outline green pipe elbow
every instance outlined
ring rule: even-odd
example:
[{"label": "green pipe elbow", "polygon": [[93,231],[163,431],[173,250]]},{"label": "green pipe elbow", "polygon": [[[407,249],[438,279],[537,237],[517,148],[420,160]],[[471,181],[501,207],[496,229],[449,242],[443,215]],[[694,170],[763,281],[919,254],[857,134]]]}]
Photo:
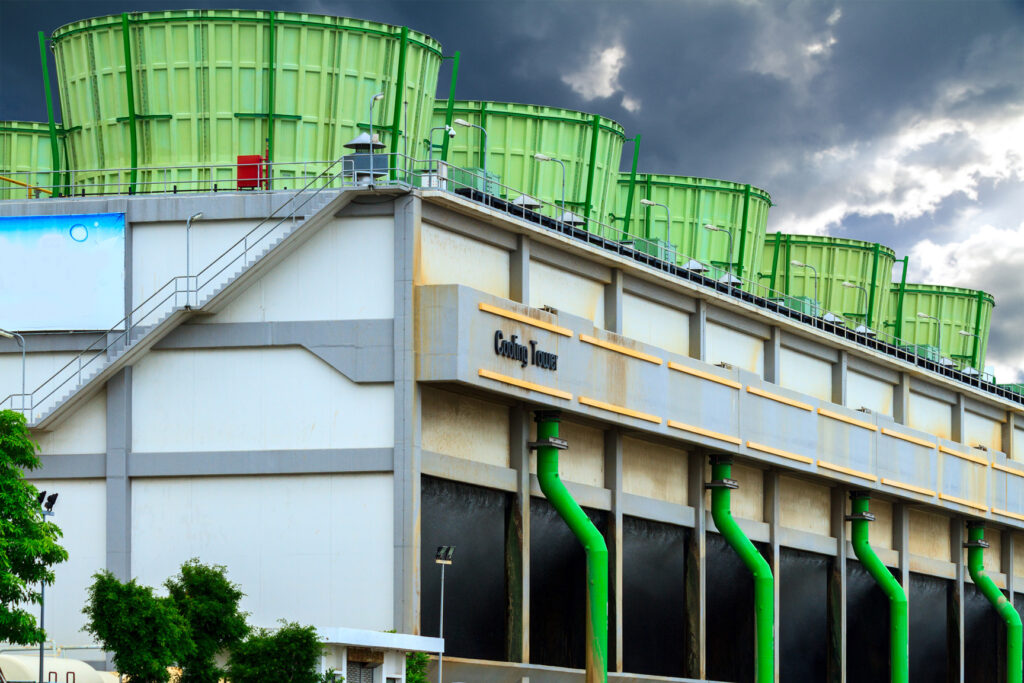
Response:
[{"label": "green pipe elbow", "polygon": [[603,536],[567,490],[558,473],[558,450],[566,446],[559,446],[559,415],[557,411],[537,411],[535,417],[537,424],[537,476],[542,491],[557,512],[583,546],[586,554],[587,592],[586,683],[607,683],[608,593],[609,561],[607,545]]},{"label": "green pipe elbow", "polygon": [[739,487],[731,477],[731,459],[723,456],[712,456],[712,482],[708,485],[711,490],[712,516],[718,530],[729,545],[739,556],[753,576],[755,608],[755,683],[770,683],[775,680],[774,603],[774,580],[770,565],[736,523],[731,512],[731,489]]},{"label": "green pipe elbow", "polygon": [[892,683],[906,683],[909,679],[909,662],[908,601],[904,590],[889,570],[879,558],[870,546],[868,525],[874,518],[869,511],[870,495],[863,491],[855,491],[850,493],[852,513],[847,519],[851,522],[851,540],[856,557],[867,570],[886,595],[890,603],[890,679]]},{"label": "green pipe elbow", "polygon": [[995,609],[1006,625],[1007,642],[1006,647],[1006,683],[1021,683],[1024,672],[1022,668],[1022,622],[1020,616],[1013,605],[985,572],[983,564],[984,548],[989,546],[984,540],[984,525],[980,523],[970,523],[968,527],[968,541],[965,545],[968,550],[968,565],[970,576],[978,588]]}]

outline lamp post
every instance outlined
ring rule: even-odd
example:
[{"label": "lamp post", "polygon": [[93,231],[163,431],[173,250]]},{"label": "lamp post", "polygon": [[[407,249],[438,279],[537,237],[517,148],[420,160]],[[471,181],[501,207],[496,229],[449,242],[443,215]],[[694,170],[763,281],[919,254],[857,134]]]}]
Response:
[{"label": "lamp post", "polygon": [[[946,360],[942,354],[941,342],[942,332],[942,321],[937,317],[929,315],[923,312],[918,312],[916,317],[923,319],[929,319],[935,321],[937,325],[937,343],[940,367],[941,366],[947,365]],[[952,364],[951,359],[948,364]]]},{"label": "lamp post", "polygon": [[[46,497],[46,491],[42,491],[38,496],[37,501],[40,506],[40,511],[43,518],[43,523],[46,524],[46,518],[54,515],[53,507],[59,494],[55,492]],[[45,683],[44,674],[44,657],[45,635],[41,635],[41,639],[39,645],[39,683]],[[44,629],[45,613],[44,609],[45,587],[45,580],[41,580],[40,591],[40,630],[42,634]]]},{"label": "lamp post", "polygon": [[818,301],[818,274],[816,268],[809,264],[804,263],[798,260],[792,260],[790,265],[797,267],[804,268],[808,268],[813,272],[814,290],[814,307],[815,311],[814,316],[819,317],[820,308]]},{"label": "lamp post", "polygon": [[868,293],[865,287],[856,284],[848,281],[842,281],[842,286],[846,288],[852,288],[859,289],[864,295],[863,300],[864,322],[853,331],[865,334],[871,333],[871,331],[867,325],[867,309]]},{"label": "lamp post", "polygon": [[732,267],[733,265],[733,237],[732,232],[727,229],[718,227],[711,224],[705,224],[703,228],[710,231],[719,232],[725,232],[728,236],[728,247],[727,270],[728,277],[727,281],[730,287],[733,283]]},{"label": "lamp post", "polygon": [[384,97],[384,93],[377,93],[371,97],[369,107],[369,126],[370,148],[370,159],[369,168],[370,184],[373,185],[374,179],[374,152],[373,115],[374,103]]},{"label": "lamp post", "polygon": [[[444,583],[445,565],[452,565],[455,546],[439,546],[435,556],[435,563],[441,566],[440,614],[439,633],[439,639],[443,640],[443,625],[444,621],[443,617],[444,605]],[[438,683],[442,683],[443,651],[438,653]]]},{"label": "lamp post", "polygon": [[562,199],[561,206],[561,211],[559,215],[559,221],[561,224],[566,210],[565,201],[566,166],[562,161],[541,153],[536,153],[533,158],[541,162],[553,162],[558,163],[561,167],[562,174],[561,181],[561,195]]},{"label": "lamp post", "polygon": [[191,246],[190,233],[192,222],[204,216],[202,212],[197,212],[188,217],[186,224],[186,292],[187,298],[186,305],[191,306],[191,281],[192,277],[191,268]]},{"label": "lamp post", "polygon": [[21,404],[23,415],[25,411],[26,389],[26,350],[25,341],[22,335],[18,333],[0,329],[0,337],[9,338],[13,338],[17,340],[21,347],[22,363],[21,400]]},{"label": "lamp post", "polygon": [[435,131],[441,130],[445,130],[449,138],[454,138],[457,132],[450,126],[448,124],[431,128],[428,133],[428,169],[433,169],[432,154],[433,149],[432,138]]},{"label": "lamp post", "polygon": [[487,131],[482,126],[472,123],[460,118],[453,120],[455,124],[465,127],[471,127],[480,130],[482,134],[482,141],[481,162],[484,179],[484,194],[487,194],[488,179],[487,174]]},{"label": "lamp post", "polygon": [[[959,330],[958,334],[965,337],[972,337],[976,340],[975,344],[976,348],[980,343],[980,335],[970,332],[966,330]],[[970,366],[962,371],[968,374],[980,374],[979,369],[970,367]]]}]

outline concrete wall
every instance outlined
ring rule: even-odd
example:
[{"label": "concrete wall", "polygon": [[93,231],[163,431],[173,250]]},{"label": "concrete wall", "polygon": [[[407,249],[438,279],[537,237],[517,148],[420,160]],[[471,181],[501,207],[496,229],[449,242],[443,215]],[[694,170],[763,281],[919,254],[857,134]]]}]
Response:
[{"label": "concrete wall", "polygon": [[893,416],[894,386],[889,382],[851,369],[847,375],[847,405],[855,409],[867,408],[876,413]]},{"label": "concrete wall", "polygon": [[424,222],[420,234],[420,263],[417,275],[417,284],[463,284],[505,298],[509,298],[509,253],[505,250],[486,243]]},{"label": "concrete wall", "polygon": [[422,446],[425,450],[501,467],[509,467],[510,440],[508,407],[424,385],[422,392]]},{"label": "concrete wall", "polygon": [[595,327],[604,327],[604,285],[598,281],[534,260],[530,264],[530,306],[536,308],[548,307],[593,321]]},{"label": "concrete wall", "polygon": [[622,334],[627,337],[683,355],[690,355],[689,314],[640,296],[625,293],[623,297],[623,321]]},{"label": "concrete wall", "polygon": [[688,504],[687,477],[689,456],[685,451],[660,444],[633,438],[625,437],[623,441],[623,492],[683,505]]},{"label": "concrete wall", "polygon": [[832,401],[832,364],[828,362],[782,346],[780,353],[781,359],[781,373],[779,383],[785,387],[827,401]]},{"label": "concrete wall", "polygon": [[754,373],[760,376],[764,374],[764,355],[763,340],[757,336],[751,335],[717,323],[708,322],[706,326],[707,342],[707,358],[710,363],[717,364],[723,362]]}]

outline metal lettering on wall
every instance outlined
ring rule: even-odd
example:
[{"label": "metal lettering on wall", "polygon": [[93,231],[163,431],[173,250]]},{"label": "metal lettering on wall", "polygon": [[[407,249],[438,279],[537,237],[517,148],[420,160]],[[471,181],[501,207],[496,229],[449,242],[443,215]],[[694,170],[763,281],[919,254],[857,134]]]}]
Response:
[{"label": "metal lettering on wall", "polygon": [[520,343],[518,335],[511,335],[509,339],[505,339],[501,330],[496,330],[494,334],[494,346],[495,354],[507,358],[518,361],[523,368],[528,364],[553,371],[557,370],[558,355],[537,349],[537,341],[531,340],[527,341],[528,346]]}]

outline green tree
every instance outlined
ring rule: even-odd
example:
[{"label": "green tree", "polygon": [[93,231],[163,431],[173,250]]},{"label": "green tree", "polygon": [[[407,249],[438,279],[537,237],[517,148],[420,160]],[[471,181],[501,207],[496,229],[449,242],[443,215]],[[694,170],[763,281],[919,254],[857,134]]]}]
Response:
[{"label": "green tree", "polygon": [[427,683],[427,667],[429,660],[429,656],[424,652],[409,652],[406,656],[406,683]]},{"label": "green tree", "polygon": [[44,521],[37,498],[38,490],[23,478],[23,471],[39,468],[40,463],[36,453],[38,446],[30,439],[24,416],[19,413],[0,410],[0,641],[24,644],[39,642],[45,637],[34,616],[25,608],[40,601],[39,585],[54,582],[53,565],[66,561],[69,555],[57,540],[63,536],[58,526]]},{"label": "green tree", "polygon": [[247,614],[240,611],[239,603],[244,594],[237,585],[227,580],[225,567],[218,565],[211,566],[200,563],[198,559],[194,558],[182,565],[180,574],[166,581],[170,599],[187,623],[196,649],[181,661],[183,672],[181,683],[217,683],[225,672],[216,666],[215,657],[222,650],[229,649],[242,640],[249,631],[246,621]]},{"label": "green tree", "polygon": [[280,630],[257,629],[233,649],[228,665],[227,674],[232,683],[265,683],[270,680],[276,683],[322,683],[326,679],[317,672],[317,665],[324,648],[314,627],[282,621]]},{"label": "green tree", "polygon": [[170,599],[155,596],[151,587],[140,585],[134,579],[126,583],[119,581],[109,570],[95,573],[83,613],[88,617],[84,630],[93,635],[106,651],[113,653],[113,662],[120,673],[128,677],[135,683],[166,683],[169,679],[168,666],[179,664],[194,653],[195,647],[189,636],[188,624]]}]

